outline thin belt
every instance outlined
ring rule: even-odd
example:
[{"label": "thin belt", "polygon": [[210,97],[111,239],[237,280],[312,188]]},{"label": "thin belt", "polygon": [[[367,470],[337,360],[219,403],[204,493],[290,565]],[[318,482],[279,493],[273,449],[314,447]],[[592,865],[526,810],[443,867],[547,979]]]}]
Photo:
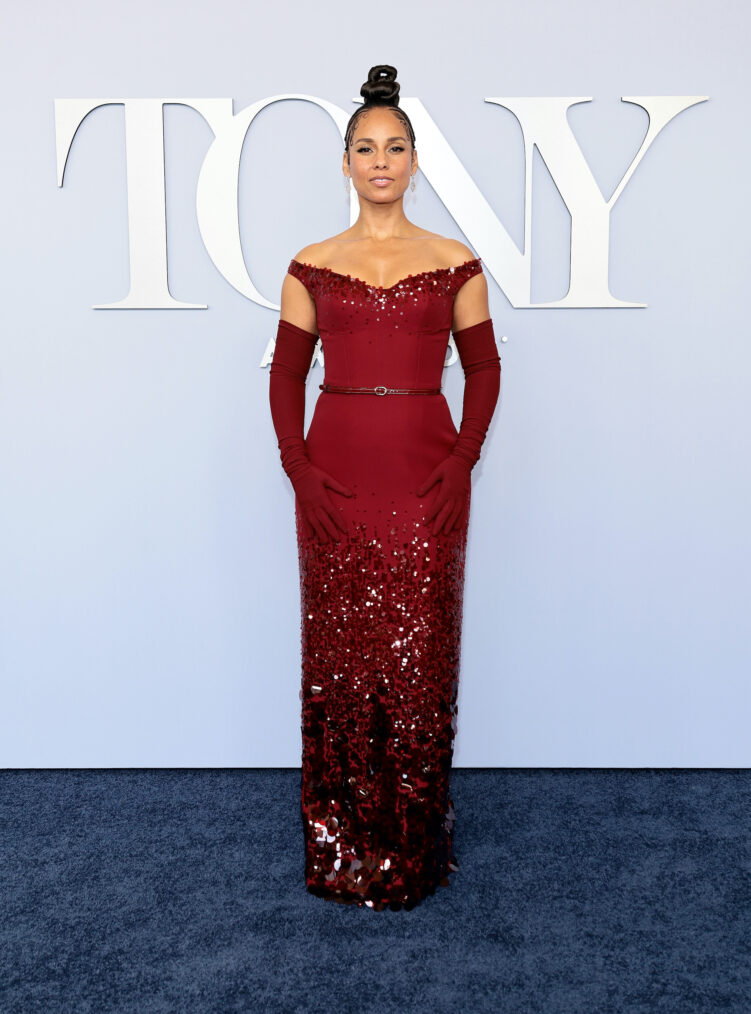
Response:
[{"label": "thin belt", "polygon": [[441,387],[433,388],[414,389],[398,388],[390,388],[380,385],[373,387],[350,387],[346,386],[323,383],[318,388],[327,393],[368,393],[382,396],[388,394],[441,394]]}]

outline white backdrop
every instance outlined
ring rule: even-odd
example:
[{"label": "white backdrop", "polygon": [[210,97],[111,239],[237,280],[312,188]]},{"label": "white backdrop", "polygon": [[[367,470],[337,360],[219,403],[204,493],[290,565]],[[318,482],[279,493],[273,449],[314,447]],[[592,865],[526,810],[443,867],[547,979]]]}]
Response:
[{"label": "white backdrop", "polygon": [[[744,766],[751,763],[749,740],[749,332],[743,299],[749,273],[748,7],[739,2],[577,3],[409,2],[398,9],[315,4],[133,2],[126,7],[44,3],[6,8],[2,37],[2,355],[0,383],[0,666],[0,764],[5,767],[294,766],[299,765],[299,595],[292,489],[281,468],[268,408],[268,361],[279,312],[237,290],[210,259],[198,226],[195,187],[214,134],[204,118],[179,100],[228,99],[235,113],[270,96],[300,93],[333,103],[348,117],[371,64],[395,64],[405,98],[419,99],[519,250],[524,249],[525,141],[518,119],[489,96],[592,98],[568,109],[567,122],[605,200],[613,193],[646,136],[648,115],[621,96],[708,96],[664,127],[612,209],[608,272],[611,295],[644,308],[515,308],[487,265],[498,262],[498,248],[465,235],[423,173],[404,207],[417,225],[468,241],[485,263],[503,372],[500,401],[475,479],[468,551],[456,766]],[[239,182],[240,233],[247,272],[265,301],[276,306],[290,256],[349,225],[337,125],[313,102],[277,101],[257,115],[243,146]],[[55,100],[163,98],[168,274],[172,297],[206,309],[92,309],[125,298],[129,292],[128,204],[141,182],[126,175],[125,107],[105,104],[86,117],[71,143],[62,187],[57,187]],[[529,200],[532,304],[561,299],[569,285],[570,217],[539,150],[533,149]],[[457,424],[461,414],[462,375],[456,363],[445,370],[445,390]],[[308,422],[323,373],[317,365],[309,378]]]}]

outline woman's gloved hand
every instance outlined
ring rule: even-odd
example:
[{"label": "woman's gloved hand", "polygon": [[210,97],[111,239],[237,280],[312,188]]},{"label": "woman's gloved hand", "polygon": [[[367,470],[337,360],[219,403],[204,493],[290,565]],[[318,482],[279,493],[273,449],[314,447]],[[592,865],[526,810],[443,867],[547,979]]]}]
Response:
[{"label": "woman's gloved hand", "polygon": [[327,491],[327,488],[346,496],[352,496],[354,492],[326,472],[308,461],[296,469],[290,477],[298,502],[301,514],[310,524],[320,542],[327,543],[331,540],[341,540],[341,532],[347,532],[347,527],[338,510]]},{"label": "woman's gloved hand", "polygon": [[423,496],[440,480],[440,485],[432,505],[425,515],[426,524],[435,518],[432,532],[435,536],[441,533],[448,534],[461,523],[468,508],[471,489],[471,468],[463,459],[451,454],[441,462],[416,490],[418,496]]}]

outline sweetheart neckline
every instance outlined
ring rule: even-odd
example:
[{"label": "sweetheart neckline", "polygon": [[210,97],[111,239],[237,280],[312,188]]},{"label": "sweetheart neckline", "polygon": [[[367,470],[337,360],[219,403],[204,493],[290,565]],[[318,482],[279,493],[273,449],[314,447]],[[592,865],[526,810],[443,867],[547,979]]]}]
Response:
[{"label": "sweetheart neckline", "polygon": [[481,257],[468,259],[459,265],[447,267],[430,269],[402,277],[390,286],[379,286],[352,275],[339,272],[326,266],[315,265],[292,258],[292,262],[300,266],[311,268],[317,271],[322,271],[341,278],[363,284],[368,288],[384,292],[389,292],[408,280],[442,272],[454,272],[468,265],[481,262]]}]

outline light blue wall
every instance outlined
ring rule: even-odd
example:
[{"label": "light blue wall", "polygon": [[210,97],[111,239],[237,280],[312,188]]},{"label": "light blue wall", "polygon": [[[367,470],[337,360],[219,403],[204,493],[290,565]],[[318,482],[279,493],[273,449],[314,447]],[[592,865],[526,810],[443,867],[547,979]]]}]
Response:
[{"label": "light blue wall", "polygon": [[[295,92],[321,96],[349,112],[370,65],[384,61],[398,66],[403,95],[420,98],[518,246],[522,246],[524,168],[520,127],[509,111],[483,101],[488,96],[593,96],[568,112],[570,125],[605,197],[611,194],[644,137],[648,117],[622,95],[708,95],[709,100],[680,114],[659,136],[612,211],[610,286],[615,297],[648,304],[645,309],[514,310],[492,276],[488,281],[503,370],[500,404],[473,485],[456,766],[744,766],[749,764],[749,456],[751,359],[745,298],[749,273],[748,7],[740,3],[488,3],[422,2],[385,10],[371,5],[234,3],[44,3],[7,15],[2,40],[2,358],[0,382],[0,666],[0,764],[7,767],[299,765],[299,591],[291,486],[281,470],[268,408],[268,370],[262,363],[279,314],[254,304],[227,283],[207,256],[196,225],[195,183],[213,134],[197,113],[177,104],[164,108],[170,287],[175,298],[209,305],[207,310],[107,311],[90,307],[124,298],[129,287],[123,106],[98,108],[84,121],[72,145],[63,188],[56,187],[53,101],[73,97],[232,97],[236,111],[267,96]],[[247,268],[262,294],[276,303],[290,256],[348,225],[338,130],[321,108],[285,101],[261,113],[246,140],[240,178],[241,227]],[[568,287],[568,215],[537,151],[533,167],[533,302],[560,299]],[[406,211],[418,225],[466,240],[422,175]],[[456,422],[461,413],[461,372],[446,370],[446,391]],[[308,421],[322,375],[316,366],[309,381]]]}]

